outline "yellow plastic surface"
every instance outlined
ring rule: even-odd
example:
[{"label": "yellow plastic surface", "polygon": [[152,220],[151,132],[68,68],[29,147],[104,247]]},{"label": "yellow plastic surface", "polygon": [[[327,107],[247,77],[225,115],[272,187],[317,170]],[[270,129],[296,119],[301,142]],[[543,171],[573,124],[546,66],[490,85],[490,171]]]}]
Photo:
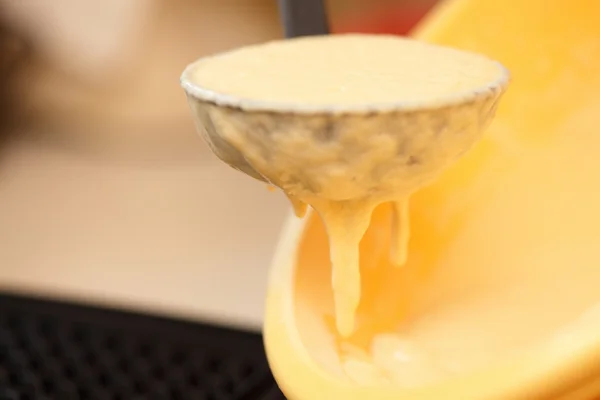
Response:
[{"label": "yellow plastic surface", "polygon": [[426,386],[409,389],[388,384],[357,385],[342,372],[339,351],[342,341],[334,329],[328,243],[321,221],[312,212],[303,220],[289,218],[272,267],[266,308],[265,341],[270,364],[280,386],[290,400],[487,399],[591,399],[600,394],[600,311],[594,308],[600,301],[600,3],[595,0],[529,0],[516,3],[504,0],[454,0],[439,6],[415,34],[421,39],[487,54],[510,68],[512,84],[485,139],[432,186],[417,193],[411,201],[411,238],[408,263],[400,270],[388,264],[390,206],[377,208],[360,250],[364,292],[358,312],[358,332],[350,339],[354,346],[367,348],[374,335],[404,329],[429,346],[436,346],[449,361],[468,364],[474,357],[484,362],[453,377]]}]

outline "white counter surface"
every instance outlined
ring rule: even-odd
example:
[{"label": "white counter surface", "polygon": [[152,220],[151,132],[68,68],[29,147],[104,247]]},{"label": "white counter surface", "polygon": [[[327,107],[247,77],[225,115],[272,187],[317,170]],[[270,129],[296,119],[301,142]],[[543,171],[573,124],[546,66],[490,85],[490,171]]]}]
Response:
[{"label": "white counter surface", "polygon": [[0,288],[77,299],[90,302],[177,315],[195,319],[214,319],[230,324],[260,328],[268,268],[282,222],[289,209],[284,195],[269,192],[263,185],[222,164],[209,154],[198,138],[191,146],[198,146],[198,157],[182,161],[147,163],[99,157],[58,147],[23,142],[7,146],[0,155]]}]

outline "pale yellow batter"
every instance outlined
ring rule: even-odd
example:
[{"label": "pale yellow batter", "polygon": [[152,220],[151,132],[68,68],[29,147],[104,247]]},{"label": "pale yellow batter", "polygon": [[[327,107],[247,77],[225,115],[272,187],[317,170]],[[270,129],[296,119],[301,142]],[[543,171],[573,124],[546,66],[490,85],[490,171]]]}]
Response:
[{"label": "pale yellow batter", "polygon": [[390,260],[394,265],[399,266],[404,265],[408,257],[408,243],[410,235],[409,212],[409,199],[407,198],[393,202],[392,240],[392,244],[390,254]]},{"label": "pale yellow batter", "polygon": [[469,89],[485,87],[498,73],[498,65],[485,58],[449,48],[430,45],[396,36],[375,35],[336,35],[324,37],[314,37],[274,42],[246,47],[205,59],[192,73],[191,78],[201,86],[217,93],[266,102],[311,106],[356,106],[423,102],[429,104],[434,99]]},{"label": "pale yellow batter", "polygon": [[[206,59],[197,64],[191,75],[195,83],[206,91],[217,94],[221,100],[228,97],[241,99],[240,105],[250,107],[258,105],[275,110],[293,109],[299,112],[325,110],[332,112],[348,112],[376,107],[380,109],[409,108],[414,110],[484,88],[499,75],[499,65],[483,57],[446,48],[437,47],[397,37],[360,35],[344,35],[280,41],[241,49]],[[285,192],[299,217],[304,215],[308,202],[323,219],[329,237],[333,287],[337,328],[342,336],[348,337],[354,332],[356,311],[361,297],[361,282],[359,264],[359,244],[370,222],[372,212],[377,205],[389,201],[393,202],[391,262],[400,267],[408,259],[409,223],[409,198],[413,191],[430,182],[437,171],[423,171],[416,175],[410,175],[410,168],[404,167],[408,172],[395,180],[388,180],[385,187],[366,172],[380,165],[387,165],[390,158],[405,156],[393,137],[369,132],[369,137],[358,127],[353,136],[349,133],[342,139],[349,143],[364,143],[351,172],[343,164],[331,162],[333,152],[339,152],[340,143],[324,143],[315,140],[309,133],[287,132],[289,139],[276,141],[278,148],[262,146],[253,134],[242,134],[236,130],[226,131],[228,142],[244,155],[244,159],[259,174]],[[349,376],[369,375],[373,379],[413,381],[431,378],[436,374],[434,365],[411,344],[391,335],[374,339],[370,355],[363,358],[348,354],[344,366]],[[302,151],[304,157],[312,158],[306,166],[321,189],[316,190],[302,178],[290,182],[289,174],[299,169],[292,158],[284,156]],[[419,150],[437,146],[435,152],[428,154],[429,158],[446,157],[446,149],[437,142],[435,135],[412,138],[414,148]],[[403,368],[403,357],[412,359],[410,369]],[[478,125],[477,120],[464,120],[465,126]],[[214,115],[213,122],[219,124],[219,115]]]}]

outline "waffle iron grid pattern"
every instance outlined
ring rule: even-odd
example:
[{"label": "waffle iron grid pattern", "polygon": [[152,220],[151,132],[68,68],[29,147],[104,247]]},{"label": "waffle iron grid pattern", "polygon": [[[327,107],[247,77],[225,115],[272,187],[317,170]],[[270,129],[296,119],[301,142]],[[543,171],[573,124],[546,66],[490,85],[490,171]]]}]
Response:
[{"label": "waffle iron grid pattern", "polygon": [[0,294],[0,400],[256,400],[285,400],[274,381],[268,367],[260,334],[252,333],[202,324],[5,294]]}]

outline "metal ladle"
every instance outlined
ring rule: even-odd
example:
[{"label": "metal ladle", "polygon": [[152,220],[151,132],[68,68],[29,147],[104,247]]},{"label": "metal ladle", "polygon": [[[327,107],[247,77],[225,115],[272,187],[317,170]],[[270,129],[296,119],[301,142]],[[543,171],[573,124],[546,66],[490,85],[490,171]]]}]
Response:
[{"label": "metal ladle", "polygon": [[[499,99],[505,90],[509,79],[508,71],[498,63],[494,78],[479,87],[418,103],[399,102],[382,107],[371,104],[356,107],[320,106],[305,104],[281,104],[217,93],[194,82],[192,72],[202,59],[187,67],[181,78],[181,83],[186,92],[198,130],[214,152],[222,161],[252,177],[282,188],[287,194],[300,199],[317,198],[339,201],[364,197],[376,197],[384,201],[405,196],[433,180],[476,142],[493,116]],[[287,37],[327,33],[328,27],[322,0],[280,0],[281,10]],[[278,154],[282,148],[290,148],[289,140],[302,134],[315,150],[323,149],[324,141],[329,141],[327,158],[317,166],[309,151]],[[348,157],[349,153],[356,154],[379,151],[381,146],[376,141],[380,132],[391,134],[388,145],[399,150],[378,159],[370,170],[360,163],[362,157]],[[280,170],[274,165],[265,166],[249,161],[257,153],[269,153],[283,162]],[[232,142],[231,136],[244,137],[244,146]],[[372,179],[373,185],[365,185],[364,179]],[[360,143],[356,143],[355,137],[360,137]],[[332,139],[338,145],[331,146]]]}]

